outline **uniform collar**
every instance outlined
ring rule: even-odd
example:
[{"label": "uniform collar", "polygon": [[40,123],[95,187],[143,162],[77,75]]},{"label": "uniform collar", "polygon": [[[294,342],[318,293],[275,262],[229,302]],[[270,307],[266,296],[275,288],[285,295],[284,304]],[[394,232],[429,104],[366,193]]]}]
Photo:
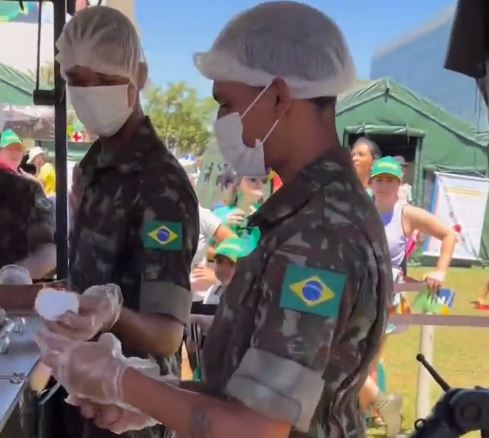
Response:
[{"label": "uniform collar", "polygon": [[301,172],[292,182],[285,184],[263,204],[257,212],[248,219],[251,226],[266,227],[272,227],[295,213],[308,203],[311,198],[318,192],[322,190],[331,183],[338,182],[354,177],[354,173],[350,155],[342,148],[337,148],[328,152],[304,168]]},{"label": "uniform collar", "polygon": [[119,149],[117,146],[110,150],[103,149],[100,141],[98,140],[93,144],[79,165],[84,175],[89,174],[101,169],[112,168],[116,168],[123,173],[130,173],[141,169],[147,152],[154,148],[165,146],[160,142],[149,117],[145,117],[143,121],[131,138],[121,144]]}]

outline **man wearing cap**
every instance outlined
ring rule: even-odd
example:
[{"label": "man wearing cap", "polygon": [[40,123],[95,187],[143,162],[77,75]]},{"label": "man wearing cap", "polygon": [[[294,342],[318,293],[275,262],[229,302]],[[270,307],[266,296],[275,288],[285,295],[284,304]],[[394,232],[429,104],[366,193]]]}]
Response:
[{"label": "man wearing cap", "polygon": [[[226,25],[208,52],[195,55],[196,67],[214,83],[213,94],[220,107],[214,129],[223,157],[241,176],[264,177],[272,167],[285,183],[249,220],[262,231],[257,249],[239,262],[234,277],[222,297],[203,350],[203,393],[190,392],[147,378],[114,357],[101,343],[81,343],[67,350],[59,343],[44,359],[68,390],[103,403],[128,403],[145,414],[98,406],[94,412],[87,403],[83,411],[101,426],[113,429],[142,427],[151,416],[187,438],[289,438],[308,437],[349,438],[365,436],[365,422],[358,405],[358,394],[384,334],[392,289],[392,277],[386,240],[378,215],[355,174],[348,153],[340,146],[335,127],[335,97],[348,90],[356,77],[352,59],[341,31],[329,17],[305,4],[289,1],[266,2],[241,13]],[[81,362],[90,363],[90,373],[86,372]]]},{"label": "man wearing cap", "polygon": [[[44,278],[49,273],[53,271],[56,265],[56,252],[54,242],[54,217],[52,205],[46,198],[39,184],[31,179],[21,176],[18,171],[23,155],[24,148],[21,139],[11,130],[5,130],[2,134],[0,141],[0,232],[2,236],[0,252],[0,267],[10,264],[17,264],[28,269],[32,278],[36,280]],[[5,298],[2,305],[7,306]]]},{"label": "man wearing cap", "polygon": [[18,135],[13,130],[9,129],[1,132],[0,145],[0,169],[13,173],[17,173],[23,157],[24,150],[24,146]]},{"label": "man wearing cap", "polygon": [[[98,138],[79,165],[80,171],[74,190],[79,201],[74,216],[70,242],[70,270],[69,287],[80,293],[87,291],[80,299],[81,309],[79,316],[69,315],[61,322],[48,325],[50,330],[76,340],[88,340],[105,331],[112,331],[120,338],[125,354],[157,360],[161,364],[162,374],[180,371],[175,355],[181,344],[185,325],[190,315],[191,299],[189,275],[191,263],[197,247],[199,232],[199,217],[197,199],[186,173],[176,159],[159,139],[149,118],[144,115],[140,102],[140,92],[147,81],[147,67],[137,32],[130,20],[118,10],[102,6],[88,8],[78,13],[66,26],[57,43],[61,73],[66,80],[69,98],[79,118],[87,130]],[[53,436],[64,438],[103,438],[115,436],[111,432],[97,428],[93,421],[82,421],[79,410],[64,404],[65,394],[60,394],[58,411],[63,413]],[[132,437],[159,437],[162,433],[161,426],[124,435]],[[115,282],[120,288],[90,287]]]},{"label": "man wearing cap", "polygon": [[46,156],[47,150],[38,146],[36,146],[29,151],[28,164],[33,164],[36,168],[36,176],[44,190],[47,197],[55,196],[56,192],[56,181],[55,170],[52,164],[48,161]]}]

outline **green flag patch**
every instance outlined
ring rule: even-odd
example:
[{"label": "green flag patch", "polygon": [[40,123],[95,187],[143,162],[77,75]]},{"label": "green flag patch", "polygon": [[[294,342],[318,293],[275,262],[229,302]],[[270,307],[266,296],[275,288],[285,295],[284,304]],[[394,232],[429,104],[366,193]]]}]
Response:
[{"label": "green flag patch", "polygon": [[182,227],[181,223],[173,222],[151,221],[145,221],[143,227],[142,237],[144,248],[153,250],[172,251],[180,251],[182,248]]},{"label": "green flag patch", "polygon": [[341,299],[343,294],[346,281],[345,275],[336,272],[290,264],[287,268],[282,287],[280,302],[280,308],[327,317],[336,318],[339,314]]}]

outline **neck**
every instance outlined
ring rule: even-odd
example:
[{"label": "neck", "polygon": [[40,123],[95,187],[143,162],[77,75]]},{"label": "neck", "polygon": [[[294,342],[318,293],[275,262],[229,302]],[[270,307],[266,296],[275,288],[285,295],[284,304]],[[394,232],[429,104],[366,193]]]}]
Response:
[{"label": "neck", "polygon": [[139,103],[134,110],[131,115],[123,126],[114,136],[107,138],[101,138],[100,140],[102,147],[106,148],[119,147],[124,144],[133,137],[136,132],[139,128],[143,121],[145,117],[144,113]]},{"label": "neck", "polygon": [[291,128],[289,132],[293,133],[289,138],[289,142],[290,146],[287,150],[287,159],[282,162],[272,166],[280,176],[284,184],[287,184],[300,174],[303,169],[321,157],[327,152],[341,147],[336,132],[334,117],[328,117],[326,121],[322,118],[327,116],[316,111],[308,117],[301,118],[302,124],[296,128]]},{"label": "neck", "polygon": [[369,181],[370,183],[370,175],[368,174],[364,175],[358,175],[358,177],[362,185],[365,189],[369,187],[370,186]]},{"label": "neck", "polygon": [[375,202],[377,210],[379,214],[386,214],[392,212],[394,209],[397,199],[393,202],[392,200],[384,201],[377,198],[375,198]]}]

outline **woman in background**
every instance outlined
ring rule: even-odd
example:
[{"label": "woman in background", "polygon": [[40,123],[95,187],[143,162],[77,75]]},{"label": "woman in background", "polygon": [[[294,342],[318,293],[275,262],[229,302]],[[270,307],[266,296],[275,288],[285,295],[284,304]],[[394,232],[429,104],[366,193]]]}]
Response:
[{"label": "woman in background", "polygon": [[230,193],[227,205],[219,207],[212,212],[240,238],[249,242],[254,249],[260,238],[260,232],[258,228],[248,226],[248,217],[257,211],[260,206],[264,196],[264,184],[268,183],[268,178],[240,177],[234,184]]},{"label": "woman in background", "polygon": [[[424,234],[439,239],[442,243],[436,270],[427,274],[424,279],[431,290],[435,292],[441,288],[451,261],[456,242],[456,236],[454,232],[430,213],[420,208],[399,201],[399,189],[403,179],[403,171],[398,161],[392,157],[385,157],[376,161],[372,168],[370,186],[372,190],[377,210],[384,225],[388,243],[393,271],[394,280],[403,275],[403,267],[406,255],[409,238],[416,229]],[[393,394],[389,395],[383,394],[372,377],[368,377],[360,394],[360,402],[362,407],[366,412],[371,406],[378,414],[377,423],[383,422],[387,429],[387,437],[394,437],[400,432],[401,424],[401,417],[402,397]],[[396,294],[393,304],[394,309],[401,296]],[[386,334],[393,333],[391,324]],[[377,366],[376,362],[372,364],[372,370]]]},{"label": "woman in background", "polygon": [[370,174],[374,162],[383,156],[380,149],[376,143],[366,137],[361,137],[356,140],[351,149],[351,154],[353,165],[362,184],[369,194],[370,196],[372,195],[370,187]]}]

